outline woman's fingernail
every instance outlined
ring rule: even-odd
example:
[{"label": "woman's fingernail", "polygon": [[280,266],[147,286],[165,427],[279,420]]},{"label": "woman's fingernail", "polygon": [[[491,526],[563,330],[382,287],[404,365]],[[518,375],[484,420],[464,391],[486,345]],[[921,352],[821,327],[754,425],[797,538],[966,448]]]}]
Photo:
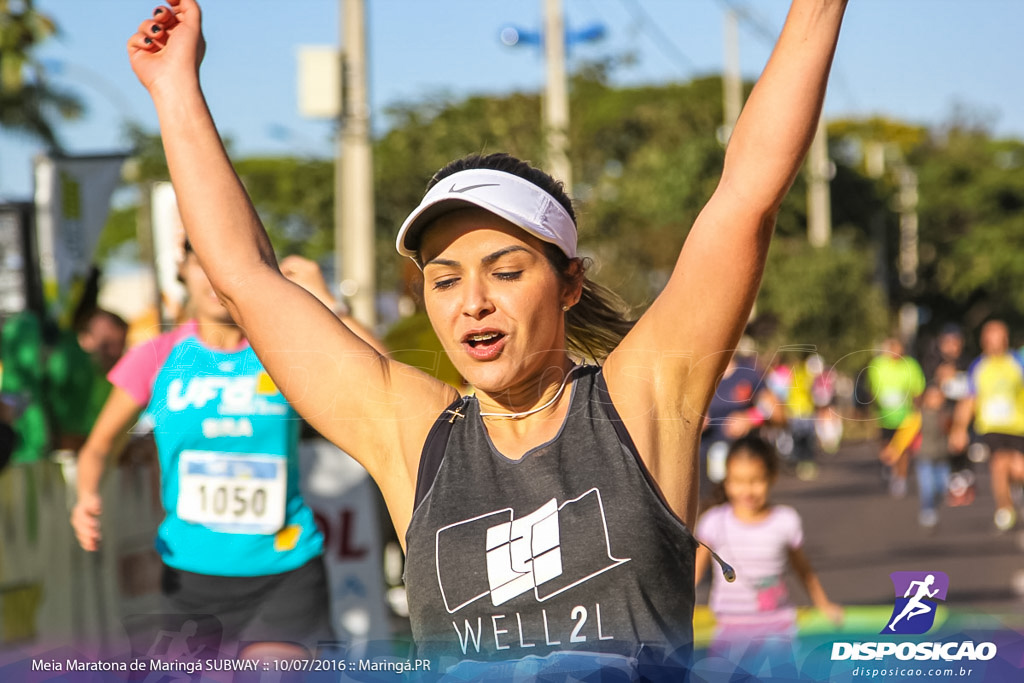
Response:
[{"label": "woman's fingernail", "polygon": [[154,34],[158,33],[162,30],[160,26],[155,24],[154,24],[151,29]]},{"label": "woman's fingernail", "polygon": [[158,16],[164,12],[165,11],[161,8],[157,8],[154,12],[154,16]]},{"label": "woman's fingernail", "polygon": [[147,37],[144,40],[145,44],[148,45],[152,44],[153,42],[151,38]]}]

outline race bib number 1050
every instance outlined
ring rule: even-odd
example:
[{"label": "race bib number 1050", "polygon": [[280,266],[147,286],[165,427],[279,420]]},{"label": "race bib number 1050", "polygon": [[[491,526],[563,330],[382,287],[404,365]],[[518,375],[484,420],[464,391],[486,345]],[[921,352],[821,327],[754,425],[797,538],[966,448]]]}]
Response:
[{"label": "race bib number 1050", "polygon": [[230,454],[201,451],[182,451],[179,462],[179,490],[176,511],[180,519],[202,525],[219,532],[243,534],[273,534],[282,528],[285,519],[286,487],[286,459],[279,456],[248,454]]}]

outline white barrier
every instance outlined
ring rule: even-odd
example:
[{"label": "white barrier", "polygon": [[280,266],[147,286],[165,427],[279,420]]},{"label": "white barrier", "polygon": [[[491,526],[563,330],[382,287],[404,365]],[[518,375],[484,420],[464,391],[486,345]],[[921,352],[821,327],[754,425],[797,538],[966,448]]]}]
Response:
[{"label": "white barrier", "polygon": [[336,635],[343,641],[365,641],[386,640],[390,636],[387,619],[383,574],[382,544],[380,530],[380,495],[375,484],[361,465],[327,441],[320,439],[303,442],[300,451],[300,484],[307,503],[312,507],[325,536],[325,559],[331,595],[331,616]]}]

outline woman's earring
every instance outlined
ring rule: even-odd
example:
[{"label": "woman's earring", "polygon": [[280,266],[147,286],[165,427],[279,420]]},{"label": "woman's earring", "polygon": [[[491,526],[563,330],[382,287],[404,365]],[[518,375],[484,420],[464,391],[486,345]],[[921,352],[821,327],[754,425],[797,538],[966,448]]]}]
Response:
[{"label": "woman's earring", "polygon": [[563,312],[567,312],[570,308],[571,307],[567,304],[563,304],[562,307]]}]

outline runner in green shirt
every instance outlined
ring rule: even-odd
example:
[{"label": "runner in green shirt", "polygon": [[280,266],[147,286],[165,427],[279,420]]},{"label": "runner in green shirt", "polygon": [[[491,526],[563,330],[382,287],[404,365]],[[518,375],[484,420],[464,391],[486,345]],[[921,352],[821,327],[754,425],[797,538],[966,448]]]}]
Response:
[{"label": "runner in green shirt", "polygon": [[[924,374],[918,362],[904,352],[903,344],[897,338],[889,338],[883,342],[880,352],[867,366],[868,381],[881,432],[881,446],[884,450],[905,420],[915,412],[916,402],[923,393],[926,385]],[[889,477],[890,494],[901,497],[906,493],[906,480],[909,458],[900,456],[895,462],[887,465],[886,473]]]}]

